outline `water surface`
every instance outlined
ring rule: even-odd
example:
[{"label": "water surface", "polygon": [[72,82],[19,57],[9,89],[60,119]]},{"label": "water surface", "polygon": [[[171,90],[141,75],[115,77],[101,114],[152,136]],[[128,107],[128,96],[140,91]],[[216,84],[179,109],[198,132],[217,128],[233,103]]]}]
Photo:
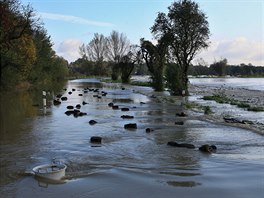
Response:
[{"label": "water surface", "polygon": [[[54,106],[51,99],[45,109],[41,106],[42,98],[27,94],[1,95],[1,143],[0,147],[1,157],[1,169],[0,192],[5,197],[149,197],[158,197],[175,196],[176,192],[179,196],[190,197],[257,197],[264,192],[264,175],[263,171],[264,161],[264,137],[251,131],[199,120],[197,116],[187,112],[190,115],[186,118],[175,117],[176,112],[182,111],[182,106],[171,103],[157,103],[151,98],[139,93],[136,86],[103,84],[94,79],[68,81],[67,89],[60,92],[63,96],[67,96],[68,100],[58,106]],[[24,173],[41,164],[49,163],[54,159],[68,165],[65,183],[61,184],[50,183],[46,181],[40,181]],[[173,141],[191,143],[198,147],[203,144],[215,144],[218,148],[217,153],[210,155],[201,153],[197,149],[176,148],[167,146],[167,141]],[[81,117],[68,116],[64,114],[68,105],[82,104],[83,100],[89,104],[83,105],[80,110],[88,115]],[[100,136],[104,139],[101,145],[90,144],[90,136]],[[107,105],[112,102],[122,107],[128,107],[131,111],[114,110]],[[138,128],[134,130],[126,130],[123,125],[128,123],[137,123]],[[119,117],[124,114],[134,116],[133,120],[125,120]],[[91,91],[87,93],[83,91],[86,87],[99,89],[99,93]],[[109,93],[101,98],[96,97],[102,90]],[[150,127],[155,130],[149,134],[145,132],[146,127]],[[175,121],[185,121],[183,126],[175,125]],[[93,119],[99,123],[93,125],[88,124]],[[152,91],[147,88],[140,88],[146,91]],[[57,93],[50,93],[54,98]],[[75,89],[71,95],[67,93]]]}]

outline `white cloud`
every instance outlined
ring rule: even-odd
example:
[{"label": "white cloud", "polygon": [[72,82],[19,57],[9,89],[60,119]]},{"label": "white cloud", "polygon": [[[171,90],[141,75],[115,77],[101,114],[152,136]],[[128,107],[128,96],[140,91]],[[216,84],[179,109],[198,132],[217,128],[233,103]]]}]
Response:
[{"label": "white cloud", "polygon": [[73,23],[88,25],[98,26],[105,27],[110,27],[115,26],[112,23],[96,21],[94,21],[83,18],[70,15],[65,15],[53,13],[40,12],[39,15],[40,13],[41,18],[43,18],[53,20],[63,21]]},{"label": "white cloud", "polygon": [[239,37],[232,40],[212,41],[210,47],[206,50],[205,50],[198,55],[197,58],[202,58],[207,62],[210,64],[217,60],[217,61],[222,58],[227,58],[229,64],[237,64],[244,63],[246,64],[251,63],[254,65],[264,66],[264,43],[249,40],[244,37]]},{"label": "white cloud", "polygon": [[72,62],[80,58],[79,51],[79,46],[83,44],[83,42],[77,39],[68,39],[58,44],[55,44],[54,49],[55,50],[57,55],[61,56],[70,62]]}]

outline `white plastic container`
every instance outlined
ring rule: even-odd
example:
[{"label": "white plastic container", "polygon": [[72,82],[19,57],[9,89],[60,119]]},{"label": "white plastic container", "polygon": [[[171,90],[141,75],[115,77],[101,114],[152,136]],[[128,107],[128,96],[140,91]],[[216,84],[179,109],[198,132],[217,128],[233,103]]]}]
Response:
[{"label": "white plastic container", "polygon": [[61,180],[65,175],[65,171],[67,167],[66,165],[62,164],[44,164],[46,165],[41,165],[33,168],[33,171],[35,175],[36,176],[48,179],[55,180]]}]

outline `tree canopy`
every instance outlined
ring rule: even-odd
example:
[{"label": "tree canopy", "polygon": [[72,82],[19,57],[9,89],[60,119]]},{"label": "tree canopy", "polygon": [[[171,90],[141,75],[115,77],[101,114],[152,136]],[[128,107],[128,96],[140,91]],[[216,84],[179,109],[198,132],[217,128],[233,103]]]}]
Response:
[{"label": "tree canopy", "polygon": [[171,56],[170,61],[175,61],[178,65],[180,75],[181,87],[174,87],[173,93],[177,94],[181,94],[183,89],[187,91],[188,87],[188,80],[187,76],[188,70],[192,60],[199,51],[204,48],[208,47],[209,43],[208,41],[210,33],[207,18],[204,13],[200,10],[198,5],[196,2],[189,0],[181,0],[173,3],[168,9],[168,14],[163,13],[159,13],[151,30],[157,40],[165,37],[169,44],[169,51]]}]

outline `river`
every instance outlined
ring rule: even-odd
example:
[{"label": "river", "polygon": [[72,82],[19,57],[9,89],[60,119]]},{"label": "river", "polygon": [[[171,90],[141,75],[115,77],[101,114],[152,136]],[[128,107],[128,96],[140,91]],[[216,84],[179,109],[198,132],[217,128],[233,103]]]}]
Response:
[{"label": "river", "polygon": [[[174,196],[185,197],[233,197],[248,197],[257,198],[264,194],[264,136],[260,135],[249,130],[219,124],[213,122],[200,120],[190,112],[186,112],[189,116],[185,118],[176,117],[175,114],[182,111],[182,106],[171,103],[158,103],[150,97],[140,93],[151,92],[151,88],[137,87],[126,85],[102,83],[95,79],[71,80],[60,93],[69,98],[57,106],[53,105],[52,100],[47,100],[47,107],[42,107],[42,92],[32,93],[1,94],[1,126],[0,153],[1,165],[0,192],[3,197],[143,197],[170,197]],[[49,163],[54,159],[67,165],[66,180],[61,183],[54,183],[38,180],[28,173],[34,166]],[[76,105],[81,104],[81,111],[88,114],[77,118],[65,114],[68,105]],[[197,148],[204,144],[215,144],[218,148],[216,154],[202,154]],[[167,141],[174,141],[194,144],[196,149],[169,147]],[[91,91],[84,93],[86,87],[102,90],[109,93],[105,96],[97,98],[98,92]],[[108,106],[110,102],[129,108],[128,112],[113,109]],[[89,141],[92,136],[102,136],[102,145],[94,144]],[[124,129],[124,125],[128,123],[137,123],[137,129],[133,130]],[[130,120],[120,118],[124,114],[131,115],[135,118]],[[155,129],[150,133],[146,133],[145,129],[149,127]],[[175,121],[184,121],[184,125],[175,125]],[[53,98],[57,93],[48,93],[48,98]],[[89,125],[90,120],[98,121],[95,125]],[[180,105],[182,99],[178,97],[178,102]],[[82,105],[83,100],[89,104]],[[68,91],[73,91],[70,96]]]}]

